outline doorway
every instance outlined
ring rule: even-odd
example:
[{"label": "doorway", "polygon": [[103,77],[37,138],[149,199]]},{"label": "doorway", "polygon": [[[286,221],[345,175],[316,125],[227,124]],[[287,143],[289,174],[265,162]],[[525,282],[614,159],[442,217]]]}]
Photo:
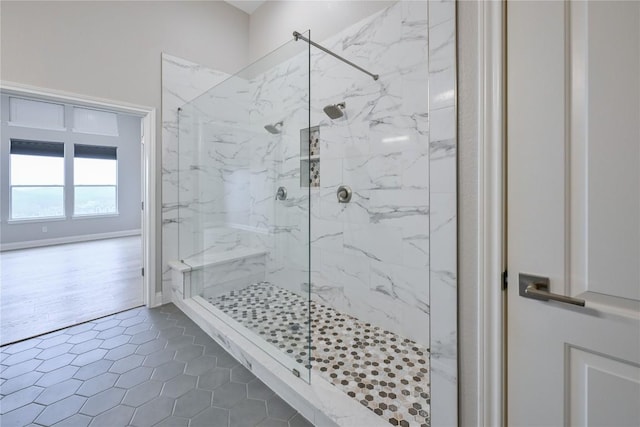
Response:
[{"label": "doorway", "polygon": [[[4,135],[2,143],[3,240],[0,255],[2,274],[0,322],[2,326],[1,341],[3,345],[142,305],[155,306],[155,235],[148,231],[155,229],[155,108],[128,105],[76,95],[2,83],[3,119]],[[119,139],[127,139],[126,144],[120,145]]]}]

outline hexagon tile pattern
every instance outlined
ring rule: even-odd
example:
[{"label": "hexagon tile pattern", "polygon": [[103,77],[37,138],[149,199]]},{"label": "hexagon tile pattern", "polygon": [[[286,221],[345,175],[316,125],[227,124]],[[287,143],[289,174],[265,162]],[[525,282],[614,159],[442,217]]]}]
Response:
[{"label": "hexagon tile pattern", "polygon": [[134,426],[245,427],[264,426],[303,427],[312,425],[232,357],[172,303],[155,309],[137,308],[0,348],[0,424],[4,427],[40,426],[107,427]]}]

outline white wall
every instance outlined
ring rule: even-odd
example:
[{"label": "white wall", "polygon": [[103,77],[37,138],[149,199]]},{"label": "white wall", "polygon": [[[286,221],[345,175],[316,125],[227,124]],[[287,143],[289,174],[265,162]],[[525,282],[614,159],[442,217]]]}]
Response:
[{"label": "white wall", "polygon": [[112,1],[68,1],[44,2],[3,1],[1,7],[1,78],[5,80],[76,93],[160,108],[161,89],[161,52],[173,54],[206,66],[233,73],[247,63],[249,15],[223,2],[211,1]]},{"label": "white wall", "polygon": [[395,3],[393,0],[359,1],[347,0],[345,1],[268,1],[261,6],[250,16],[249,35],[249,58],[251,62],[265,55],[284,43],[292,39],[292,34],[294,30],[301,32],[311,29],[311,39],[318,42],[328,38],[357,22]]},{"label": "white wall", "polygon": [[[73,132],[72,115],[73,105],[65,104],[65,122],[67,130],[51,130],[12,126],[8,125],[9,97],[3,94],[0,105],[1,117],[1,129],[0,152],[3,156],[0,160],[0,220],[0,241],[3,245],[41,240],[73,238],[78,236],[140,230],[141,214],[140,208],[141,194],[141,181],[140,118],[123,114],[117,114],[119,136],[104,136]],[[65,142],[65,153],[71,153],[73,144],[116,146],[118,159],[118,216],[72,218],[73,204],[69,198],[65,202],[66,219],[19,222],[8,222],[10,213],[9,194],[9,160],[10,142],[11,138],[16,139]],[[67,174],[71,174],[72,157],[65,160]],[[74,190],[66,188],[66,194]],[[43,226],[48,230],[43,233]]]}]

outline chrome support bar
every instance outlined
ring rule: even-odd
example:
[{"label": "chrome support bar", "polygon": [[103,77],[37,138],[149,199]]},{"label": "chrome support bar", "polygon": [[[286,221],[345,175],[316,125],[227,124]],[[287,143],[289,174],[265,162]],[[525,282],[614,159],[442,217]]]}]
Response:
[{"label": "chrome support bar", "polygon": [[359,70],[371,76],[375,80],[379,80],[379,74],[374,74],[370,72],[348,60],[326,48],[316,43],[305,37],[300,33],[294,30],[293,35],[295,40],[300,39],[333,56],[338,59]]},{"label": "chrome support bar", "polygon": [[584,307],[585,305],[585,300],[549,292],[550,284],[549,278],[545,277],[530,275],[521,273],[519,276],[519,295],[523,297],[545,301],[550,301],[548,300]]}]

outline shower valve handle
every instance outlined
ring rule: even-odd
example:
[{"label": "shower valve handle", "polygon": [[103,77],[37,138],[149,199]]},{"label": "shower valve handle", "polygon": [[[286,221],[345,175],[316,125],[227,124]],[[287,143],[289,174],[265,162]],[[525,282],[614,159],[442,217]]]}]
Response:
[{"label": "shower valve handle", "polygon": [[348,186],[343,185],[339,187],[338,186],[337,194],[337,198],[339,203],[349,203],[352,197],[352,191],[350,187]]},{"label": "shower valve handle", "polygon": [[276,200],[285,200],[287,197],[287,191],[285,187],[282,186],[277,189],[276,198],[275,196]]}]

